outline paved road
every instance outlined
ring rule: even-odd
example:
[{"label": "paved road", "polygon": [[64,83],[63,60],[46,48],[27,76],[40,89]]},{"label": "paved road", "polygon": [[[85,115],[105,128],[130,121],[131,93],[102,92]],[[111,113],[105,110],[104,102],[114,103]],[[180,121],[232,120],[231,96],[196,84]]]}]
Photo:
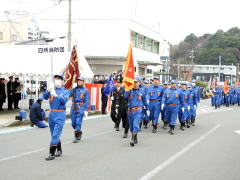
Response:
[{"label": "paved road", "polygon": [[198,113],[197,126],[189,129],[183,132],[179,130],[179,125],[176,129],[176,133],[173,137],[164,130],[160,129],[156,134],[152,134],[150,129],[144,130],[139,136],[139,144],[131,148],[129,144],[130,138],[126,139],[122,139],[123,131],[118,132],[114,131],[112,122],[108,116],[91,119],[85,121],[83,126],[84,132],[83,140],[77,144],[72,144],[73,136],[73,132],[69,123],[65,125],[62,136],[64,156],[52,161],[48,162],[43,159],[48,155],[49,129],[34,129],[8,134],[0,135],[0,180],[22,179],[26,180],[47,179],[69,180],[73,179],[94,180],[133,180],[137,179],[176,180],[240,180],[240,134],[233,132],[240,129],[240,107],[223,108],[216,110],[208,106],[209,102],[204,100],[199,108]]}]

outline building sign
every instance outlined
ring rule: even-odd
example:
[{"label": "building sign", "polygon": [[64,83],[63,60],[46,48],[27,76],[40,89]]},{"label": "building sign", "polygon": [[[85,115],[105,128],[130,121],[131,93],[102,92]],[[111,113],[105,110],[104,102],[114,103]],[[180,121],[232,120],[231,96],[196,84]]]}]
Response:
[{"label": "building sign", "polygon": [[63,47],[41,47],[43,48],[38,48],[38,53],[54,53],[65,52],[65,48]]}]

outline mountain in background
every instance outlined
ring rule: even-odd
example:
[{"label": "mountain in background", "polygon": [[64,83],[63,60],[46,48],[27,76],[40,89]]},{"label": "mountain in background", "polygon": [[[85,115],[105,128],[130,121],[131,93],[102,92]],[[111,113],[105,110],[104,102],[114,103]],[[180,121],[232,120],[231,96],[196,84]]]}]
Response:
[{"label": "mountain in background", "polygon": [[221,56],[221,65],[231,65],[232,63],[235,65],[240,62],[240,29],[237,27],[235,27],[230,29],[226,32],[219,30],[214,34],[206,34],[198,37],[192,33],[185,38],[179,45],[172,46],[171,53],[171,60],[177,62],[175,61],[180,61],[180,63],[184,63],[188,64],[191,63],[191,50],[194,49],[194,64],[210,64],[214,65],[219,64],[219,56]]}]

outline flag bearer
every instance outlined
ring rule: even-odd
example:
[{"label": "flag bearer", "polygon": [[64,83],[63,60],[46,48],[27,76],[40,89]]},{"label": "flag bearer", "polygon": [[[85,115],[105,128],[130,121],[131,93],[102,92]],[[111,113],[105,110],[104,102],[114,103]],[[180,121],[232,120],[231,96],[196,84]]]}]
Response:
[{"label": "flag bearer", "polygon": [[89,103],[89,94],[88,89],[84,87],[84,81],[85,81],[83,77],[79,77],[78,79],[77,77],[77,86],[70,91],[69,93],[69,97],[72,97],[72,103],[70,115],[72,123],[72,126],[74,130],[74,135],[75,137],[73,143],[78,143],[79,140],[80,142],[82,135],[82,126],[83,116],[87,117],[88,113]]},{"label": "flag bearer", "polygon": [[[66,118],[66,104],[68,100],[69,95],[69,91],[64,88],[63,85],[63,75],[59,74],[55,75],[54,76],[54,85],[52,85],[47,89],[49,90],[44,91],[43,96],[45,100],[49,99],[50,105],[49,124],[51,135],[50,149],[50,153],[46,160],[51,160],[55,159],[55,155],[57,157],[61,156],[62,152],[61,143],[60,138],[62,131]],[[55,154],[56,150],[57,148],[57,153]]]},{"label": "flag bearer", "polygon": [[137,78],[134,79],[134,87],[133,89],[129,91],[125,91],[124,97],[127,99],[128,99],[128,118],[129,122],[130,130],[132,134],[132,138],[130,144],[132,146],[133,146],[138,143],[137,135],[139,132],[139,128],[142,117],[142,109],[145,108],[149,112],[148,108],[147,99],[143,90],[139,88],[140,83],[141,79],[137,77]]}]

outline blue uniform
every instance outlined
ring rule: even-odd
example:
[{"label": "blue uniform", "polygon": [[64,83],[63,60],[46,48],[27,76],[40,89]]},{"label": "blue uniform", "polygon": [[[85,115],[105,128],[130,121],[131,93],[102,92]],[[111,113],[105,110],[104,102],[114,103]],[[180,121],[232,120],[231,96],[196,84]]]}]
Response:
[{"label": "blue uniform", "polygon": [[213,88],[213,95],[214,93],[213,100],[213,104],[215,107],[219,106],[220,102],[219,104],[220,98],[220,94],[221,92],[219,88],[215,88],[214,90]]},{"label": "blue uniform", "polygon": [[166,119],[169,123],[169,125],[174,126],[176,125],[177,115],[178,115],[179,107],[181,103],[181,90],[180,90],[177,88],[172,89],[172,88],[170,89],[166,89],[162,98],[162,103],[165,104],[166,108]]},{"label": "blue uniform", "polygon": [[133,134],[137,134],[139,132],[139,128],[142,117],[142,109],[145,108],[148,110],[147,98],[143,90],[139,88],[140,89],[133,89],[130,91],[126,91],[124,94],[124,96],[127,100],[128,98],[128,118],[129,122],[130,130]]},{"label": "blue uniform", "polygon": [[[147,88],[144,84],[140,84],[139,86],[139,90],[140,89],[144,92],[144,96],[148,95],[146,94],[147,92]],[[145,119],[144,118],[147,113],[146,109],[144,107],[142,110],[142,116],[141,121]]]},{"label": "blue uniform", "polygon": [[235,93],[236,93],[234,88],[232,88],[229,90],[230,96],[230,104],[234,105],[235,103]]},{"label": "blue uniform", "polygon": [[[180,96],[182,104],[181,105],[179,109],[179,118],[180,122],[186,122],[187,118],[188,120],[189,113],[188,109],[190,96],[190,91],[186,89],[187,90],[182,90],[181,97]],[[183,107],[183,111],[182,109]]]},{"label": "blue uniform", "polygon": [[41,108],[41,104],[37,102],[36,102],[32,104],[30,112],[30,119],[33,124],[40,128],[44,128],[48,127],[43,121],[44,117],[43,116],[42,110],[43,111]]},{"label": "blue uniform", "polygon": [[152,120],[154,126],[156,126],[158,123],[159,116],[161,111],[162,98],[163,94],[163,87],[159,85],[157,86],[151,85],[148,90],[148,94],[147,94],[149,98],[149,104],[150,116],[150,120]]},{"label": "blue uniform", "polygon": [[50,144],[53,146],[58,146],[56,145],[60,142],[60,138],[61,134],[66,118],[66,104],[68,100],[69,95],[69,91],[67,90],[63,87],[59,88],[55,88],[55,89],[57,96],[58,97],[55,97],[51,96],[50,92],[46,91],[44,91],[43,96],[45,100],[49,99],[51,112],[49,114],[49,124],[51,135],[51,140]]},{"label": "blue uniform", "polygon": [[[146,125],[150,119],[151,118],[147,115],[147,111],[144,107],[143,109],[143,115],[144,113],[143,119],[145,122]],[[149,87],[145,86],[144,91],[147,99],[149,99],[148,95],[147,95]]]},{"label": "blue uniform", "polygon": [[191,119],[196,117],[196,105],[198,102],[197,96],[195,92],[194,94],[194,91],[190,91],[189,94],[189,104],[190,108],[189,115],[188,119]]},{"label": "blue uniform", "polygon": [[201,91],[199,87],[198,86],[194,86],[196,87],[193,87],[191,91],[195,93],[196,94],[197,102],[198,103],[200,103],[201,95]]},{"label": "blue uniform", "polygon": [[240,104],[240,88],[238,88],[236,92],[237,98],[237,102],[239,106]]},{"label": "blue uniform", "polygon": [[[164,123],[165,122],[166,110],[166,106],[164,106],[161,110],[161,119]],[[169,88],[163,88],[163,93],[164,95],[165,90]]]},{"label": "blue uniform", "polygon": [[228,106],[230,103],[230,95],[229,91],[225,93],[225,104]]},{"label": "blue uniform", "polygon": [[83,117],[84,115],[84,111],[88,111],[90,98],[89,99],[89,94],[88,89],[82,86],[83,87],[77,87],[73,89],[69,92],[69,97],[72,97],[72,105],[70,115],[72,123],[72,126],[75,131],[81,131]]}]

